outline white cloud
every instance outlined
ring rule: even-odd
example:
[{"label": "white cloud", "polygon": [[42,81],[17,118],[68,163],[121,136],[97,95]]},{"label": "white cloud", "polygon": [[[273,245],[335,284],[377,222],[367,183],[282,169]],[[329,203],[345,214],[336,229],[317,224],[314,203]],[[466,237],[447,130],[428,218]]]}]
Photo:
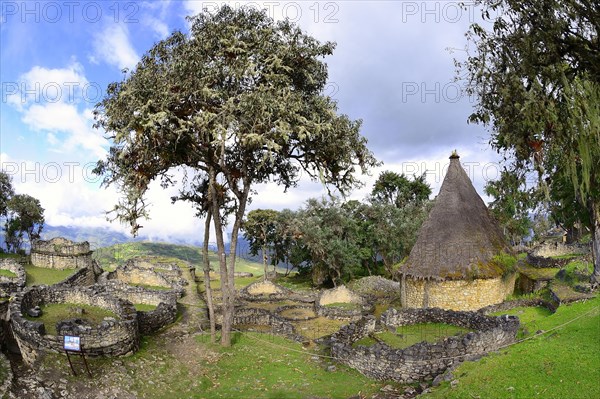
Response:
[{"label": "white cloud", "polygon": [[[105,227],[124,233],[129,233],[129,226],[107,221],[105,212],[111,209],[118,202],[119,194],[114,186],[104,189],[98,188],[97,176],[91,174],[92,164],[72,163],[62,161],[42,163],[26,160],[17,160],[2,152],[0,156],[0,167],[12,176],[14,189],[19,193],[26,193],[39,199],[45,211],[46,223],[53,226]],[[179,240],[188,242],[201,241],[203,232],[203,221],[195,217],[195,212],[189,204],[183,203],[171,204],[170,197],[176,194],[176,189],[161,189],[159,182],[154,182],[147,193],[147,203],[151,204],[150,209],[150,220],[140,220],[139,223],[144,226],[139,233],[155,240],[166,241]]]},{"label": "white cloud", "polygon": [[95,53],[91,56],[94,61],[101,60],[120,69],[128,68],[133,69],[137,63],[140,57],[136,52],[129,37],[129,32],[127,26],[123,24],[110,24],[95,35],[93,44]]},{"label": "white cloud", "polygon": [[141,20],[143,24],[153,30],[159,39],[163,39],[168,36],[170,32],[168,27],[166,23],[165,23],[159,19],[149,15],[145,15]]}]

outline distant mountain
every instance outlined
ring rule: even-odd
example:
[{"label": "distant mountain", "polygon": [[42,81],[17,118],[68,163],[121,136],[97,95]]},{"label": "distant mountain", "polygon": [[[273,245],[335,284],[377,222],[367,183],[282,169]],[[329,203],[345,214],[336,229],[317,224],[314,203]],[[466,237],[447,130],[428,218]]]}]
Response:
[{"label": "distant mountain", "polygon": [[[92,227],[58,226],[45,225],[42,234],[42,239],[46,240],[56,237],[63,237],[76,242],[88,241],[93,249],[102,248],[124,243],[137,242],[158,242],[149,237],[142,235],[134,238],[129,235],[108,228]],[[242,258],[257,261],[262,261],[260,256],[255,257],[249,254],[249,244],[240,234],[237,245],[237,255]],[[199,240],[187,241],[176,239],[172,239],[167,243],[171,244],[201,246],[203,241]],[[210,250],[216,250],[216,244],[211,243]],[[226,252],[229,252],[230,245],[226,243]]]},{"label": "distant mountain", "polygon": [[45,225],[41,235],[42,239],[47,240],[56,237],[62,237],[77,242],[88,241],[92,249],[111,246],[115,244],[145,240],[144,236],[134,238],[130,236],[108,228],[94,227],[60,226]]}]

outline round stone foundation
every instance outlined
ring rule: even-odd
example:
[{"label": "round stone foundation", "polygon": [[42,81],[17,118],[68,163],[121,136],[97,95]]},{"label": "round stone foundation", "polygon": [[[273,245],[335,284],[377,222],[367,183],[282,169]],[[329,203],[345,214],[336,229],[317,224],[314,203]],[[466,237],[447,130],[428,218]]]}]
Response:
[{"label": "round stone foundation", "polygon": [[[64,335],[80,336],[82,351],[89,356],[120,356],[133,354],[139,347],[139,337],[137,313],[133,305],[127,301],[120,299],[94,287],[61,287],[35,286],[18,294],[10,305],[11,326],[25,364],[33,365],[44,352],[63,352]],[[22,315],[36,306],[55,303],[62,304],[66,303],[90,305],[108,310],[116,314],[118,318],[106,318],[97,326],[78,327],[75,322],[71,326],[59,330],[61,335],[53,335],[47,334],[45,324],[27,319]]]},{"label": "round stone foundation", "polygon": [[503,302],[514,290],[516,274],[488,279],[460,280],[446,280],[442,281],[428,280],[418,280],[407,277],[401,285],[404,308],[439,308],[443,309],[469,311],[478,309]]},{"label": "round stone foundation", "polygon": [[474,360],[487,353],[496,350],[514,342],[520,324],[518,317],[510,316],[489,317],[477,312],[460,312],[435,308],[398,310],[392,308],[382,314],[380,321],[384,328],[394,330],[398,327],[424,323],[441,323],[454,325],[472,330],[464,335],[445,338],[433,343],[421,342],[403,349],[394,349],[381,341],[371,346],[353,345],[360,339],[376,331],[376,320],[372,315],[345,326],[331,337],[331,351],[333,357],[369,377],[379,380],[392,380],[402,383],[411,383],[432,379],[456,364],[466,360]]}]

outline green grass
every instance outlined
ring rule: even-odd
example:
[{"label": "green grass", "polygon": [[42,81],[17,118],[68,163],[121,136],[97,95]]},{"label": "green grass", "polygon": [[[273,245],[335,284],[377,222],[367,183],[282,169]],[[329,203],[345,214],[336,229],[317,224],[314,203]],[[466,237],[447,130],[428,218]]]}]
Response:
[{"label": "green grass", "polygon": [[309,320],[295,321],[291,323],[294,326],[297,333],[308,339],[315,339],[330,335],[338,331],[343,326],[349,323],[348,321],[334,320],[323,317],[319,317]]},{"label": "green grass", "polygon": [[280,285],[287,288],[295,291],[304,292],[311,291],[313,288],[312,281],[310,276],[306,276],[295,273],[286,277],[280,277],[276,280],[276,284]]},{"label": "green grass", "polygon": [[[53,335],[57,335],[56,326],[57,322],[69,319],[78,318],[88,321],[91,325],[97,325],[106,317],[119,318],[116,314],[108,310],[90,305],[70,303],[65,303],[61,304],[49,304],[41,306],[42,314],[40,317],[31,317],[24,313],[24,317],[30,320],[44,323],[47,334]],[[80,314],[76,312],[76,308],[80,308],[83,309],[84,313]]]},{"label": "green grass", "polygon": [[564,280],[570,283],[574,283],[588,280],[590,275],[593,273],[593,266],[592,262],[587,262],[580,260],[575,260],[568,263],[564,268],[566,274]]},{"label": "green grass", "polygon": [[432,343],[451,336],[464,334],[472,330],[453,325],[441,323],[422,323],[420,324],[410,325],[398,327],[395,332],[387,331],[376,333],[373,337],[367,336],[355,342],[354,346],[362,345],[365,346],[370,346],[381,340],[389,346],[396,349],[403,349],[420,342],[428,342]]},{"label": "green grass", "polygon": [[326,371],[320,360],[311,360],[311,353],[302,350],[302,346],[279,337],[255,333],[236,333],[234,339],[234,344],[229,350],[214,346],[214,350],[219,351],[223,354],[219,361],[208,365],[208,370],[201,378],[202,391],[197,394],[196,398],[270,398],[287,399],[312,397],[345,398],[355,395],[360,392],[364,394],[375,394],[383,384],[381,382],[373,381],[346,367],[336,364],[337,371],[333,372]]},{"label": "green grass", "polygon": [[67,269],[63,270],[46,268],[36,267],[29,264],[24,266],[26,274],[26,286],[41,285],[50,285],[55,284],[62,281],[76,272],[78,270],[72,269]]},{"label": "green grass", "polygon": [[0,269],[0,276],[8,277],[10,278],[14,278],[18,276],[13,272],[9,270],[4,269]]},{"label": "green grass", "polygon": [[[143,256],[152,256],[161,261],[177,263],[180,267],[187,267],[188,263],[196,266],[196,273],[199,277],[202,276],[202,248],[194,246],[178,245],[164,243],[146,242],[132,242],[130,243],[117,244],[109,247],[101,248],[94,253],[95,258],[103,268],[110,268],[112,264],[121,264],[132,258]],[[237,257],[235,271],[240,272],[252,272],[255,276],[263,274],[263,265]],[[217,254],[211,251],[209,257],[212,269],[218,271],[219,267],[219,262]]]},{"label": "green grass", "polygon": [[537,268],[525,266],[519,266],[518,271],[531,279],[535,280],[542,279],[552,279],[560,269],[558,268]]},{"label": "green grass", "polygon": [[551,399],[568,398],[578,399],[600,397],[600,357],[598,353],[598,342],[600,342],[600,297],[588,301],[560,306],[555,314],[539,317],[532,313],[524,317],[524,322],[529,316],[533,320],[532,324],[524,324],[532,331],[536,328],[547,332],[483,358],[477,362],[466,362],[453,372],[459,383],[453,388],[446,382],[422,398],[547,398]]},{"label": "green grass", "polygon": [[135,303],[134,306],[137,312],[138,311],[142,311],[147,312],[155,310],[158,307],[155,305],[143,304],[139,303]]},{"label": "green grass", "polygon": [[0,259],[6,258],[7,259],[18,259],[24,256],[17,254],[4,253],[0,253]]},{"label": "green grass", "polygon": [[507,311],[503,311],[492,313],[491,315],[499,316],[505,314],[518,316],[521,324],[517,337],[520,339],[535,334],[540,329],[539,324],[541,320],[553,314],[551,311],[544,307],[539,306],[537,307],[519,307],[511,309]]}]

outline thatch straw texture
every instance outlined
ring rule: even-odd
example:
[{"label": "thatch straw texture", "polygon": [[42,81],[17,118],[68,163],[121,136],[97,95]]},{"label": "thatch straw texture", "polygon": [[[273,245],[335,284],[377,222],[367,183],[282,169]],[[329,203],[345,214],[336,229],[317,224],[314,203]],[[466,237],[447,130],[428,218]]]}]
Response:
[{"label": "thatch straw texture", "polygon": [[471,181],[460,163],[458,155],[453,154],[450,158],[450,164],[435,204],[426,221],[421,228],[416,242],[406,262],[400,267],[399,274],[416,279],[455,280],[497,277],[504,274],[502,266],[490,260],[501,252],[511,252],[496,221],[491,216],[485,204],[474,188]]}]

